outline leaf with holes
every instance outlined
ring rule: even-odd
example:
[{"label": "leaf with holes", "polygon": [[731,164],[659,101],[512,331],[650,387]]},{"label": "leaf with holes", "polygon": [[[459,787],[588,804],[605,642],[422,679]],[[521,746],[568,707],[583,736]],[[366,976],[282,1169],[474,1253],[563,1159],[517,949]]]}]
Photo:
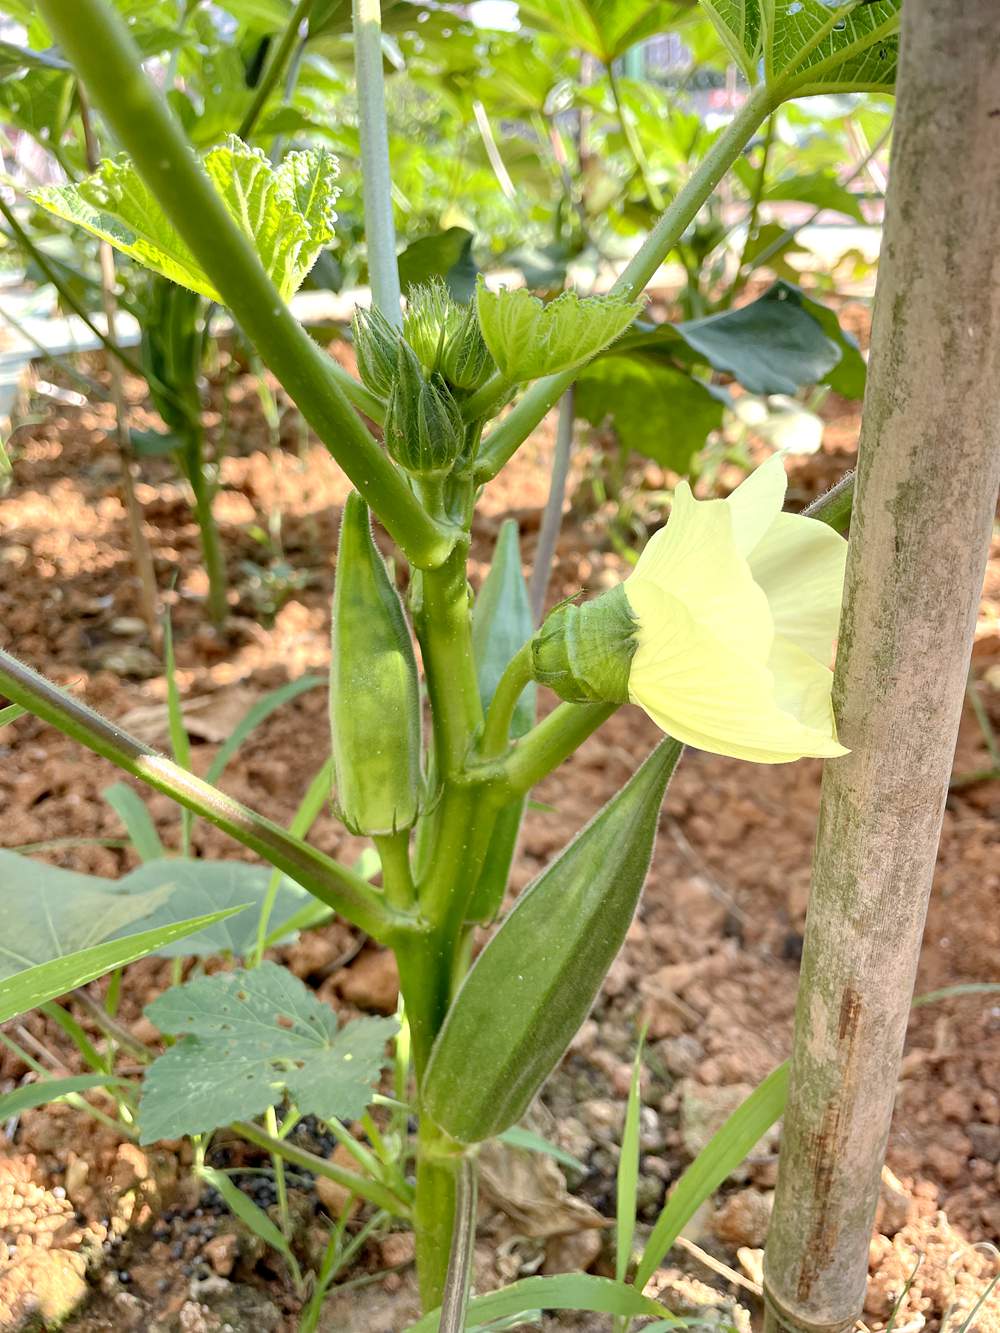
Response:
[{"label": "leaf with holes", "polygon": [[[225,143],[207,152],[203,165],[230,214],[251,241],[284,300],[297,291],[323,248],[332,240],[338,166],[336,158],[322,149],[290,152],[276,169],[263,153],[230,134]],[[104,239],[149,269],[216,302],[225,303],[134,167],[125,157],[102,161],[95,173],[75,184],[45,187],[30,194],[38,205]]]},{"label": "leaf with holes", "polygon": [[703,0],[703,5],[715,25],[721,39],[752,85],[764,81],[780,100],[836,91],[884,91],[894,87],[901,0],[852,0],[839,4],[830,0]]},{"label": "leaf with holes", "polygon": [[361,1115],[371,1099],[373,1086],[386,1062],[385,1044],[398,1028],[394,1019],[363,1018],[339,1029],[336,1015],[286,969],[268,961],[253,971],[241,970],[204,977],[166,992],[146,1007],[146,1015],[165,1033],[185,1036],[155,1061],[146,1075],[140,1111],[141,1142],[207,1132],[236,1120],[250,1118],[281,1102],[287,1092],[301,1113],[352,1121]]}]

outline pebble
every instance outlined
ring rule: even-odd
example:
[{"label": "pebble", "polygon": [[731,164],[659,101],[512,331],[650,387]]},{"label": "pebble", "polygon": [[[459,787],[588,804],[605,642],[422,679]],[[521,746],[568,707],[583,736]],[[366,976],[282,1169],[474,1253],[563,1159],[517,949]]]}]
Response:
[{"label": "pebble", "polygon": [[726,1197],[714,1214],[711,1225],[713,1233],[719,1240],[735,1249],[739,1247],[762,1248],[766,1239],[773,1203],[774,1195],[751,1189],[742,1189]]}]

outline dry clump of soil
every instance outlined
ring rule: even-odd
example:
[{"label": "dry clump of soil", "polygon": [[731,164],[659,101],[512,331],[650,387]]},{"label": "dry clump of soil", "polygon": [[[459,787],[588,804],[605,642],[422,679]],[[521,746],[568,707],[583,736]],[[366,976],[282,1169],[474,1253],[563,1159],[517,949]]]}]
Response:
[{"label": "dry clump of soil", "polygon": [[[639,914],[596,1008],[538,1106],[539,1128],[582,1161],[585,1169],[563,1176],[519,1158],[500,1164],[497,1188],[484,1188],[482,1223],[499,1281],[561,1267],[608,1271],[614,1180],[623,1107],[638,1024],[651,1025],[643,1092],[640,1219],[652,1223],[673,1181],[724,1116],[788,1051],[819,790],[819,765],[758,767],[692,752],[678,770],[661,819],[655,860]],[[181,488],[164,460],[149,460],[140,490],[161,588],[178,576],[171,611],[196,769],[204,772],[236,714],[283,681],[327,666],[331,558],[347,481],[288,411],[277,450],[269,444],[251,378],[229,384],[231,434],[217,510],[234,584],[231,622],[224,636],[205,627],[197,532]],[[93,1294],[75,1329],[235,1327],[293,1329],[297,1305],[273,1256],[258,1251],[192,1183],[182,1144],[139,1152],[64,1105],[25,1113],[8,1147],[20,1181],[73,1211],[73,1225],[45,1250]],[[107,408],[60,409],[16,437],[14,481],[0,505],[0,641],[108,714],[162,743],[163,668],[141,625]],[[1000,1240],[1000,1005],[976,995],[914,1010],[888,1156],[898,1182],[885,1192],[873,1249],[867,1320],[882,1328],[919,1252],[926,1257],[902,1308],[900,1328],[940,1327],[958,1286],[963,1302],[991,1277],[990,1256],[971,1244]],[[948,801],[918,990],[995,979],[1000,946],[1000,783],[956,789]],[[5,846],[63,838],[120,839],[122,827],[100,793],[118,774],[31,718],[0,738]],[[655,739],[654,729],[636,710],[624,709],[537,791],[544,808],[529,811],[512,887],[518,892],[631,772]],[[325,701],[319,688],[279,710],[244,746],[223,780],[231,794],[286,822],[327,753]],[[337,922],[305,937],[283,960],[341,1012],[393,1010],[398,982],[390,957]],[[776,1174],[776,1139],[771,1135],[687,1231],[692,1243],[753,1280]],[[532,560],[552,441],[543,429],[486,492],[474,535],[472,578],[482,579],[501,520],[518,518],[526,564]],[[551,600],[618,581],[626,568],[607,542],[605,516],[586,509],[580,487],[560,539]],[[380,1282],[331,1301],[330,1330],[347,1302],[365,1329],[402,1328],[413,1293],[399,1232],[368,1245],[353,1274],[394,1270]],[[791,466],[790,503],[806,504],[853,464],[857,407],[830,397],[824,451]],[[987,711],[1000,724],[1000,549],[993,550],[978,628],[973,667]],[[169,964],[150,958],[128,969],[118,1016],[144,1041],[156,1039],[142,1007],[169,984]],[[136,863],[130,848],[80,844],[46,852],[57,865],[116,878]],[[299,1182],[302,1259],[314,1263],[329,1201],[306,1179]],[[80,1061],[58,1028],[37,1012],[17,1023],[70,1073]],[[365,846],[325,811],[312,832],[316,846],[351,863]],[[988,758],[971,711],[963,720],[955,773],[981,770]],[[214,828],[199,821],[193,837],[196,856],[249,859]],[[146,801],[167,847],[180,845],[176,807],[153,794]],[[719,1276],[688,1257],[674,1280],[690,1299]],[[15,1085],[27,1070],[6,1050],[0,1059],[0,1088]],[[128,383],[136,427],[154,425],[138,381]],[[261,546],[260,534],[280,508],[282,550]],[[0,1268],[0,1290],[15,1298],[19,1257]],[[640,486],[653,495],[671,479],[651,464]],[[592,461],[583,448],[573,462],[577,481]],[[225,1161],[254,1167],[253,1154]],[[589,1327],[583,1318],[552,1327]]]}]

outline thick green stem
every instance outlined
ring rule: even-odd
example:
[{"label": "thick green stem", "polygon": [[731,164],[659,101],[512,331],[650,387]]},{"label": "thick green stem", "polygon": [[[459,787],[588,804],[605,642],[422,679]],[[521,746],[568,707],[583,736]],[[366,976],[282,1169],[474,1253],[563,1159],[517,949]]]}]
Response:
[{"label": "thick green stem", "polygon": [[162,96],[142,72],[140,54],[118,15],[102,0],[39,0],[40,10],[107,121],[132,158],[136,168],[237,319],[244,332],[409,559],[417,568],[440,566],[452,548],[454,536],[427,516],[402,475],[394,468],[350,405],[331,362],[292,315],[264,270],[250,240],[233,219],[192,152]]},{"label": "thick green stem", "polygon": [[459,1181],[463,1168],[463,1152],[425,1115],[421,1116],[418,1137],[416,1196],[414,1219],[417,1267],[422,1305],[426,1311],[441,1306],[445,1291],[459,1189]]},{"label": "thick green stem", "polygon": [[[772,108],[772,94],[764,85],[756,88],[662,215],[640,249],[612,287],[612,293],[633,299],[642,292],[729,168],[739,156]],[[477,479],[483,481],[494,477],[582,371],[582,366],[537,381],[505,418],[484,441],[476,471]]]},{"label": "thick green stem", "polygon": [[378,892],[359,876],[148,747],[0,649],[0,692],[76,741],[223,830],[307,889],[310,893],[379,940],[386,940],[409,925],[406,918],[390,909]]},{"label": "thick green stem", "polygon": [[619,705],[600,703],[584,704],[562,703],[517,742],[501,769],[502,776],[511,792],[515,794],[526,792],[563,762],[616,711]]},{"label": "thick green stem", "polygon": [[383,886],[387,902],[404,911],[412,907],[415,897],[415,892],[410,862],[409,847],[410,837],[408,829],[392,835],[375,837],[374,842],[381,861]]},{"label": "thick green stem", "polygon": [[487,717],[480,749],[485,760],[501,755],[507,747],[509,742],[511,720],[520,697],[533,676],[532,648],[529,640],[513,657],[499,680],[492,699]]},{"label": "thick green stem", "polygon": [[394,327],[401,327],[400,290],[396,250],[383,69],[381,13],[379,0],[353,0],[353,27],[366,239],[370,282],[373,303]]},{"label": "thick green stem", "polygon": [[244,140],[249,140],[268,98],[283,74],[304,22],[308,16],[314,0],[299,0],[287,22],[278,44],[267,63],[255,90],[254,97],[239,127],[238,136]]}]

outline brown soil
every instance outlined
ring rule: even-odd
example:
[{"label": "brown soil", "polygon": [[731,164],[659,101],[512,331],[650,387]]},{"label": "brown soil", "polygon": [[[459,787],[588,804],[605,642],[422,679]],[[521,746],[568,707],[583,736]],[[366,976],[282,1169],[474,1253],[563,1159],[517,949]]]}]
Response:
[{"label": "brown soil", "polygon": [[[541,1170],[527,1172],[544,1205],[518,1212],[500,1195],[484,1199],[483,1234],[502,1242],[493,1280],[584,1263],[606,1272],[607,1241],[597,1213],[612,1217],[615,1150],[638,1023],[650,1021],[640,1205],[647,1223],[696,1147],[695,1112],[711,1122],[787,1055],[819,789],[819,765],[755,766],[692,752],[680,767],[668,798],[643,906],[595,1012],[543,1096],[541,1128],[588,1164],[570,1200]],[[46,1253],[72,1307],[85,1269],[92,1299],[73,1329],[295,1328],[296,1303],[277,1261],[255,1248],[192,1183],[180,1144],[140,1152],[62,1104],[22,1115],[0,1163],[0,1226],[11,1250],[0,1249],[0,1328],[13,1328],[36,1299],[39,1317],[54,1318],[45,1280],[24,1276]],[[347,481],[287,410],[278,447],[270,450],[251,378],[241,374],[230,382],[229,436],[217,509],[235,588],[229,632],[221,637],[205,626],[196,527],[167,461],[148,462],[140,490],[161,587],[169,589],[183,696],[209,740],[195,742],[195,765],[206,768],[234,710],[285,680],[326,665],[332,555]],[[14,436],[14,475],[0,509],[0,642],[116,720],[162,705],[166,682],[140,624],[108,408],[55,408]],[[887,1161],[898,1182],[888,1182],[874,1241],[867,1320],[883,1327],[919,1256],[925,1259],[898,1315],[897,1328],[937,1327],[950,1307],[967,1308],[995,1270],[993,1257],[972,1245],[1000,1241],[1000,1005],[981,993],[914,1010]],[[918,990],[997,980],[1000,782],[966,786],[949,797]],[[100,793],[118,774],[31,718],[0,738],[1,843],[9,848],[59,839],[118,839],[123,830]],[[633,770],[655,736],[640,712],[626,707],[536,794],[549,808],[529,812],[514,881],[519,889]],[[315,689],[281,709],[246,743],[223,782],[230,793],[285,822],[326,754],[325,698]],[[691,1242],[753,1279],[776,1162],[771,1144],[687,1230]],[[391,1006],[395,983],[386,959],[367,945],[356,957],[350,930],[335,923],[305,940],[285,959],[341,1009]],[[321,1328],[400,1329],[413,1302],[407,1237],[388,1234],[366,1247],[348,1278],[390,1270],[388,1277],[350,1291],[351,1324],[336,1296]],[[472,581],[482,578],[499,522],[512,513],[521,523],[526,563],[532,558],[552,439],[543,430],[485,495],[475,534]],[[560,542],[552,599],[621,578],[624,564],[609,548],[603,516],[584,510],[582,487]],[[831,399],[824,452],[791,465],[790,501],[804,504],[853,464],[857,406]],[[987,578],[973,662],[983,701],[1000,726],[1000,546]],[[74,844],[44,852],[55,865],[116,877],[136,863],[129,848]],[[127,972],[120,1017],[145,1037],[142,1006],[169,982],[169,965],[148,959]],[[10,1025],[11,1034],[56,1068],[80,1068],[61,1030],[35,1013]],[[727,1283],[688,1254],[674,1251],[690,1278],[674,1272],[673,1303],[680,1309],[723,1303],[707,1286]],[[304,1177],[297,1191],[304,1256],[324,1243],[314,1185]],[[352,862],[364,845],[324,813],[312,834],[321,849]],[[958,775],[989,763],[978,725],[968,709],[955,758]],[[197,856],[243,858],[242,851],[202,821],[193,834]],[[165,843],[178,846],[179,823],[171,801],[152,795],[148,802]],[[0,1089],[15,1086],[28,1071],[6,1051],[0,1059]],[[138,380],[128,385],[136,427],[152,425]],[[281,515],[281,557],[258,540],[276,511]],[[1000,1329],[997,1300],[980,1311],[979,1328]],[[670,480],[650,466],[642,484],[653,492]],[[16,1219],[27,1194],[40,1227]],[[228,1165],[259,1160],[222,1144]],[[221,427],[221,389],[215,387],[213,424]],[[537,1218],[564,1218],[559,1236]],[[586,449],[575,462],[578,478],[590,462]],[[282,562],[297,576],[282,588]],[[557,1326],[588,1329],[583,1317]]]}]

